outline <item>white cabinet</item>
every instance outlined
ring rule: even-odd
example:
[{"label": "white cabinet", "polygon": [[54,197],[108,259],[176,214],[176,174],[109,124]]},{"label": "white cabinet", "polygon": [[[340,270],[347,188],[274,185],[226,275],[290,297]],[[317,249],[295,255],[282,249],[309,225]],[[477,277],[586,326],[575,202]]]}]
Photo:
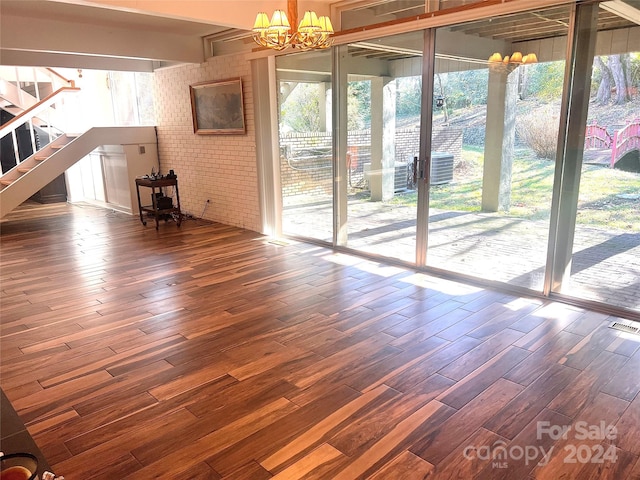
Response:
[{"label": "white cabinet", "polygon": [[86,157],[78,162],[66,172],[68,196],[70,202],[84,201],[127,213],[134,214],[139,214],[136,193],[135,178],[159,170],[156,144],[136,144],[132,145],[108,145],[99,147]]}]

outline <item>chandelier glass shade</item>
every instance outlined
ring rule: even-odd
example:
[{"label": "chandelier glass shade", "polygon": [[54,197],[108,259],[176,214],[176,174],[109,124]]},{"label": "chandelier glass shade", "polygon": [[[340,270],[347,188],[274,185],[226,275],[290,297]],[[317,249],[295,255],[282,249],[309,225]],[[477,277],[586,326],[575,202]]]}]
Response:
[{"label": "chandelier glass shade", "polygon": [[270,20],[265,12],[258,12],[252,31],[254,41],[260,46],[277,50],[283,50],[290,46],[301,50],[324,49],[332,46],[334,30],[329,17],[325,16],[318,17],[314,11],[306,11],[296,30],[292,32],[289,20],[284,10],[276,10]]},{"label": "chandelier glass shade", "polygon": [[539,62],[535,53],[531,53],[524,55],[520,52],[515,51],[512,55],[505,55],[504,57],[498,52],[494,53],[489,57],[488,61],[490,68],[503,68],[511,71],[521,65],[532,64]]}]

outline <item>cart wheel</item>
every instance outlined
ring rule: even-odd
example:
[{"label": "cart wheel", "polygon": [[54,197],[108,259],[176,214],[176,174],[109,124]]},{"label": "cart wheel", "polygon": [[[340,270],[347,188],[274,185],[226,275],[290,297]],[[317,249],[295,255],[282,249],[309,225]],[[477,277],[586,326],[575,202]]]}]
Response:
[{"label": "cart wheel", "polygon": [[142,221],[143,226],[146,226],[147,224],[147,222],[146,221]]}]

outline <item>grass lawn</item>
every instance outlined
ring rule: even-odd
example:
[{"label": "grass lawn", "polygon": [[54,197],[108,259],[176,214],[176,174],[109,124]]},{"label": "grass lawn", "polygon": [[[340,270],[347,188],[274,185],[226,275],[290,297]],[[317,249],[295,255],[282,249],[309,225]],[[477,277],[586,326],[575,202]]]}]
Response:
[{"label": "grass lawn", "polygon": [[[583,165],[578,210],[578,223],[608,230],[621,230],[629,232],[640,232],[640,174],[625,172],[595,165]],[[529,149],[517,149],[515,155],[512,180],[511,206],[508,212],[501,212],[500,215],[532,220],[545,220],[549,218],[550,212],[555,164],[551,161],[538,159]],[[483,148],[464,146],[462,160],[456,165],[453,183],[431,187],[430,206],[437,209],[461,211],[480,211],[482,186]],[[391,201],[395,204],[416,204],[418,193],[413,192],[403,195],[398,195]]]}]

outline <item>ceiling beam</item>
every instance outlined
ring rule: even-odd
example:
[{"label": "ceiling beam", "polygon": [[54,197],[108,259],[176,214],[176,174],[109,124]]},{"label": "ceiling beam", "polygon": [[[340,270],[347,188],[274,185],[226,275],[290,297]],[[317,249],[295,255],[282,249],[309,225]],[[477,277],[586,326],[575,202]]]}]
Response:
[{"label": "ceiling beam", "polygon": [[[171,62],[198,63],[204,61],[203,44],[200,37],[175,34],[168,32],[145,31],[97,24],[88,24],[62,20],[27,17],[3,13],[0,19],[0,44],[4,50],[59,54],[63,53],[81,56],[106,57],[113,57],[125,59],[167,61]],[[0,59],[3,63],[7,64],[4,59]]]},{"label": "ceiling beam", "polygon": [[621,0],[613,0],[609,1],[606,1],[599,4],[600,7],[614,14],[640,25],[640,9],[633,6],[629,3]]},{"label": "ceiling beam", "polygon": [[40,67],[44,65],[51,67],[62,68],[104,70],[139,72],[153,72],[155,69],[168,66],[165,62],[155,62],[150,60],[119,58],[88,55],[77,55],[60,53],[42,52],[32,52],[20,50],[14,50],[0,49],[0,64],[7,65]]},{"label": "ceiling beam", "polygon": [[[258,12],[266,12],[270,17],[275,9],[287,10],[287,0],[272,0],[268,1],[250,0],[242,0],[240,6],[238,0],[183,0],[177,1],[155,0],[48,0],[64,3],[83,5],[157,16],[176,19],[201,22],[224,26],[230,28],[250,29],[253,25]],[[313,10],[319,15],[330,15],[329,0],[298,0],[298,11]]]}]

